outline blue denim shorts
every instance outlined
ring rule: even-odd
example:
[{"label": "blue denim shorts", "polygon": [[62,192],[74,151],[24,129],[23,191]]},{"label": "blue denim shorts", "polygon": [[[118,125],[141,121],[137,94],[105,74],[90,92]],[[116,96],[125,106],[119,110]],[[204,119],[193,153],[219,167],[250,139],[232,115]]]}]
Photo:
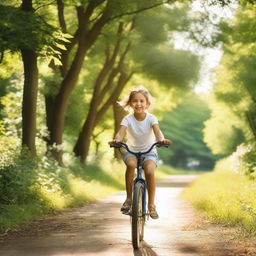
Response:
[{"label": "blue denim shorts", "polygon": [[[158,165],[158,156],[157,152],[150,152],[146,154],[143,154],[141,158],[142,159],[142,163],[143,165],[145,161],[150,160],[154,161],[154,163],[155,163],[157,167]],[[126,160],[130,157],[136,158],[135,155],[134,155],[127,151],[126,151],[122,153],[122,157],[124,162],[126,162]]]}]

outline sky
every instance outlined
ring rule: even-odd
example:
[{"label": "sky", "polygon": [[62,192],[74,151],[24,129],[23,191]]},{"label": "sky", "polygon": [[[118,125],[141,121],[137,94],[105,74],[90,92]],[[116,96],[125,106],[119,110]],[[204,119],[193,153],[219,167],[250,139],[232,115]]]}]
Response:
[{"label": "sky", "polygon": [[[186,33],[173,33],[173,38],[172,42],[176,49],[186,49],[191,51],[201,56],[202,62],[199,81],[195,86],[194,91],[197,93],[209,93],[214,83],[214,71],[213,73],[214,68],[218,66],[222,56],[222,52],[221,48],[203,48],[196,45],[193,41],[188,39]],[[230,6],[232,7],[226,7],[224,8],[220,6],[211,6],[207,5],[207,1],[199,0],[194,0],[191,5],[191,11],[190,15],[195,16],[200,12],[208,12],[209,16],[212,23],[218,23],[221,18],[229,19],[233,17],[233,11],[236,7],[235,3]],[[208,34],[213,29],[209,26],[206,30]]]}]

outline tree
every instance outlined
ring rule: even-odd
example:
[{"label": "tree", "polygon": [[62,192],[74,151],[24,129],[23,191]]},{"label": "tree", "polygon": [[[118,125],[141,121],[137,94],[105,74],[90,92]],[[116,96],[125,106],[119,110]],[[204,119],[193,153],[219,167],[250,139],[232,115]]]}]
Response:
[{"label": "tree", "polygon": [[235,168],[239,171],[254,178],[255,176],[255,158],[256,118],[256,93],[255,86],[256,78],[255,73],[256,61],[255,57],[256,49],[255,16],[256,6],[248,3],[248,1],[240,1],[243,3],[237,8],[234,19],[220,23],[220,38],[223,45],[223,55],[220,66],[216,70],[216,80],[212,95],[212,102],[210,105],[213,110],[211,118],[206,122],[205,139],[207,143],[215,153],[221,153],[227,155],[231,154],[232,162],[237,163]]},{"label": "tree", "polygon": [[254,71],[256,63],[255,52],[256,54],[256,47],[255,40],[256,36],[254,28],[255,24],[255,7],[247,6],[238,8],[235,19],[228,22],[221,23],[220,27],[222,32],[222,36],[224,52],[221,68],[216,70],[217,77],[217,81],[213,92],[217,101],[233,115],[233,119],[237,119],[235,127],[243,132],[242,141],[252,139],[256,133],[255,126],[256,93],[255,86],[256,77]]},{"label": "tree", "polygon": [[38,55],[45,50],[45,46],[54,45],[53,34],[56,30],[52,27],[45,23],[41,17],[35,14],[33,9],[32,0],[23,0],[20,7],[0,5],[0,14],[1,30],[0,43],[1,59],[3,59],[5,51],[17,52],[20,51],[21,53],[24,69],[24,84],[22,110],[22,145],[28,147],[31,155],[35,156],[36,154],[35,140],[36,134],[36,107],[37,101],[38,79],[38,72],[37,61]]},{"label": "tree", "polygon": [[203,141],[203,131],[204,123],[210,115],[210,111],[205,101],[199,96],[189,93],[183,100],[174,110],[165,114],[160,124],[165,137],[172,140],[173,144],[168,150],[160,151],[160,156],[163,161],[176,167],[187,168],[189,164],[196,161],[198,165],[197,168],[204,169],[211,169],[213,166],[216,159],[212,154],[209,149]]}]

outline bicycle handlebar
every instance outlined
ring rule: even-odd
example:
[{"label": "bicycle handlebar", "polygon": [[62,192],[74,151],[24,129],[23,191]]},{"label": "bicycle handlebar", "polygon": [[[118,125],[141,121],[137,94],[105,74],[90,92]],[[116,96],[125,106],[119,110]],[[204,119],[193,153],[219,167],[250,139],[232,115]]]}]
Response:
[{"label": "bicycle handlebar", "polygon": [[138,153],[142,155],[142,154],[146,154],[150,152],[155,146],[160,147],[167,147],[170,145],[168,144],[164,144],[160,142],[156,142],[153,144],[152,145],[148,151],[144,152],[135,152],[131,151],[126,143],[122,142],[115,142],[117,143],[110,144],[110,147],[120,148],[122,147],[124,148],[129,152],[135,155],[138,154]]}]

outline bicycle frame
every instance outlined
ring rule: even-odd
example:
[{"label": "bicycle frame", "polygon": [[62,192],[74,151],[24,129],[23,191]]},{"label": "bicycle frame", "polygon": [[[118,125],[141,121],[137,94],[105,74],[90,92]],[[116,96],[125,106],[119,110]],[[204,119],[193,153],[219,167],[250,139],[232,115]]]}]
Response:
[{"label": "bicycle frame", "polygon": [[137,171],[136,178],[134,180],[133,185],[134,187],[137,182],[141,182],[142,183],[144,188],[143,199],[143,206],[142,204],[143,215],[146,215],[147,213],[147,209],[146,205],[147,199],[147,184],[146,180],[142,177],[142,170],[143,170],[141,162],[141,158],[142,154],[139,152],[140,153],[136,153],[135,155],[137,159]]}]

